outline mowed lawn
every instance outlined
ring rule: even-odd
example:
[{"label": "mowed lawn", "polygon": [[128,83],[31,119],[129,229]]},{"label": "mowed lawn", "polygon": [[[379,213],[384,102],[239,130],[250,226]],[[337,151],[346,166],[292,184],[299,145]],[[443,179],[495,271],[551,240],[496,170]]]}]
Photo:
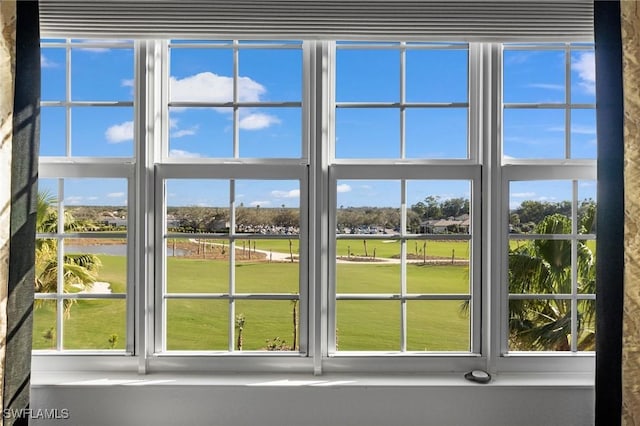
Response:
[{"label": "mowed lawn", "polygon": [[[187,295],[185,299],[166,299],[167,336],[167,350],[228,350],[230,304],[229,300],[207,300],[188,298],[188,293],[229,293],[229,261],[169,257],[167,265],[167,293]],[[469,349],[469,318],[461,312],[464,297],[469,291],[468,267],[464,265],[426,265],[410,264],[407,268],[407,289],[409,293],[461,294],[460,300],[446,301],[407,301],[407,350],[444,350],[465,351]],[[400,349],[401,305],[399,301],[364,301],[340,300],[337,305],[338,350],[383,350],[396,351]],[[64,320],[64,349],[124,349],[126,337],[125,300],[82,300],[72,305],[70,317]],[[261,350],[266,348],[268,341],[278,338],[290,346],[293,342],[293,316],[294,302],[290,300],[236,300],[234,313],[244,315],[243,350]],[[235,292],[256,294],[263,293],[298,294],[299,264],[286,262],[246,262],[235,263]],[[337,267],[337,287],[339,293],[400,293],[400,268],[398,264],[340,263]],[[46,301],[35,312],[33,347],[39,349],[55,348],[55,338],[49,331],[55,324],[55,301]],[[109,281],[113,292],[125,292],[125,257],[99,255],[103,264],[98,281]],[[108,341],[114,334],[118,336],[115,343]],[[288,252],[287,240],[277,242],[284,243]],[[386,244],[376,240],[381,247]]]}]

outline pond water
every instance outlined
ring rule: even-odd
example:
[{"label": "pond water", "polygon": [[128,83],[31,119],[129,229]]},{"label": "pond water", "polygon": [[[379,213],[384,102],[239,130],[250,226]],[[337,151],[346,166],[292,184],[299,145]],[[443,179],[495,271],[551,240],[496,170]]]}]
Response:
[{"label": "pond water", "polygon": [[[99,254],[121,256],[126,256],[127,245],[123,244],[93,244],[89,245],[65,245],[65,251],[68,253],[78,253]],[[186,254],[185,250],[175,248],[175,255],[172,247],[167,247],[167,256],[183,256]]]}]

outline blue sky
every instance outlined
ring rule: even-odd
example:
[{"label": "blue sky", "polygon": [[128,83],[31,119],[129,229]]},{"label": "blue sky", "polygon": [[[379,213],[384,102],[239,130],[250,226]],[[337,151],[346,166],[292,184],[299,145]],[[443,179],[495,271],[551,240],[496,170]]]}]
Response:
[{"label": "blue sky", "polygon": [[[300,49],[279,50],[247,48],[239,51],[238,99],[242,102],[291,102],[291,106],[240,108],[238,115],[240,157],[297,158],[301,156],[301,108],[295,104],[302,100],[302,53]],[[233,101],[233,55],[230,49],[171,48],[170,101],[175,102],[197,102],[220,103]],[[71,97],[72,101],[133,102],[133,48],[74,47],[71,52]],[[336,102],[400,102],[400,52],[391,50],[340,49],[337,53]],[[409,50],[406,54],[406,103],[467,103],[467,51],[458,49],[446,50]],[[233,157],[233,110],[226,107],[192,107],[174,106],[169,108],[169,156],[177,158]],[[396,108],[340,108],[336,109],[336,157],[341,158],[400,158],[400,111]],[[564,51],[537,51],[523,49],[506,51],[504,58],[504,92],[506,103],[563,103],[566,95]],[[128,157],[133,155],[133,108],[129,106],[71,107],[71,156]],[[405,119],[406,158],[466,158],[466,107],[407,108]],[[564,158],[566,126],[564,109],[525,108],[504,110],[504,153],[506,158]],[[299,205],[300,188],[298,181],[239,181],[236,186],[236,202],[248,206],[274,207]],[[65,180],[65,204],[126,205],[126,185],[123,179],[89,179],[85,180]],[[338,206],[399,206],[399,182],[342,181],[338,183]],[[173,180],[166,185],[169,205],[198,205],[227,206],[229,198],[229,181],[203,182]],[[591,109],[572,109],[570,126],[571,158],[596,158],[595,110]],[[592,51],[572,51],[571,56],[571,103],[595,103],[594,55]],[[43,82],[42,101],[65,101],[65,49],[44,47],[42,51]],[[65,156],[65,109],[61,107],[43,107],[41,155]],[[409,182],[408,201],[411,205],[431,195],[447,198],[470,196],[469,183],[465,181]],[[571,191],[553,181],[512,185],[510,204],[515,207],[524,199],[559,201],[570,198]],[[595,182],[580,182],[579,198],[595,198]],[[56,195],[56,181],[43,179],[42,187]]]}]

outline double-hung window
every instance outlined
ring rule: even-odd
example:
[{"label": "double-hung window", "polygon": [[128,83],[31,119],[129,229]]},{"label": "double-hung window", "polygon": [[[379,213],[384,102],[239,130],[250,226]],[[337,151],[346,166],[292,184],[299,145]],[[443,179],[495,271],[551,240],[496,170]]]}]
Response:
[{"label": "double-hung window", "polygon": [[281,371],[465,371],[476,367],[494,370],[579,370],[592,360],[595,289],[595,110],[593,45],[581,43],[512,44],[371,37],[372,41],[247,39],[152,39],[135,41],[42,39],[43,72],[41,170],[34,339],[35,356],[78,354],[125,356],[138,362],[138,370],[197,369]]}]

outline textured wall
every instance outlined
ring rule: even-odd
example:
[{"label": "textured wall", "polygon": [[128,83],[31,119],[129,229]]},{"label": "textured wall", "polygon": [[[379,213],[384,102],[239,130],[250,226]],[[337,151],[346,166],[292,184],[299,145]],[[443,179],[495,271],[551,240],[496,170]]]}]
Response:
[{"label": "textured wall", "polygon": [[640,425],[640,145],[640,4],[636,1],[621,1],[623,58],[624,116],[625,163],[624,167],[625,209],[625,244],[624,301],[622,371],[623,381],[623,403],[622,420],[625,425]]}]

